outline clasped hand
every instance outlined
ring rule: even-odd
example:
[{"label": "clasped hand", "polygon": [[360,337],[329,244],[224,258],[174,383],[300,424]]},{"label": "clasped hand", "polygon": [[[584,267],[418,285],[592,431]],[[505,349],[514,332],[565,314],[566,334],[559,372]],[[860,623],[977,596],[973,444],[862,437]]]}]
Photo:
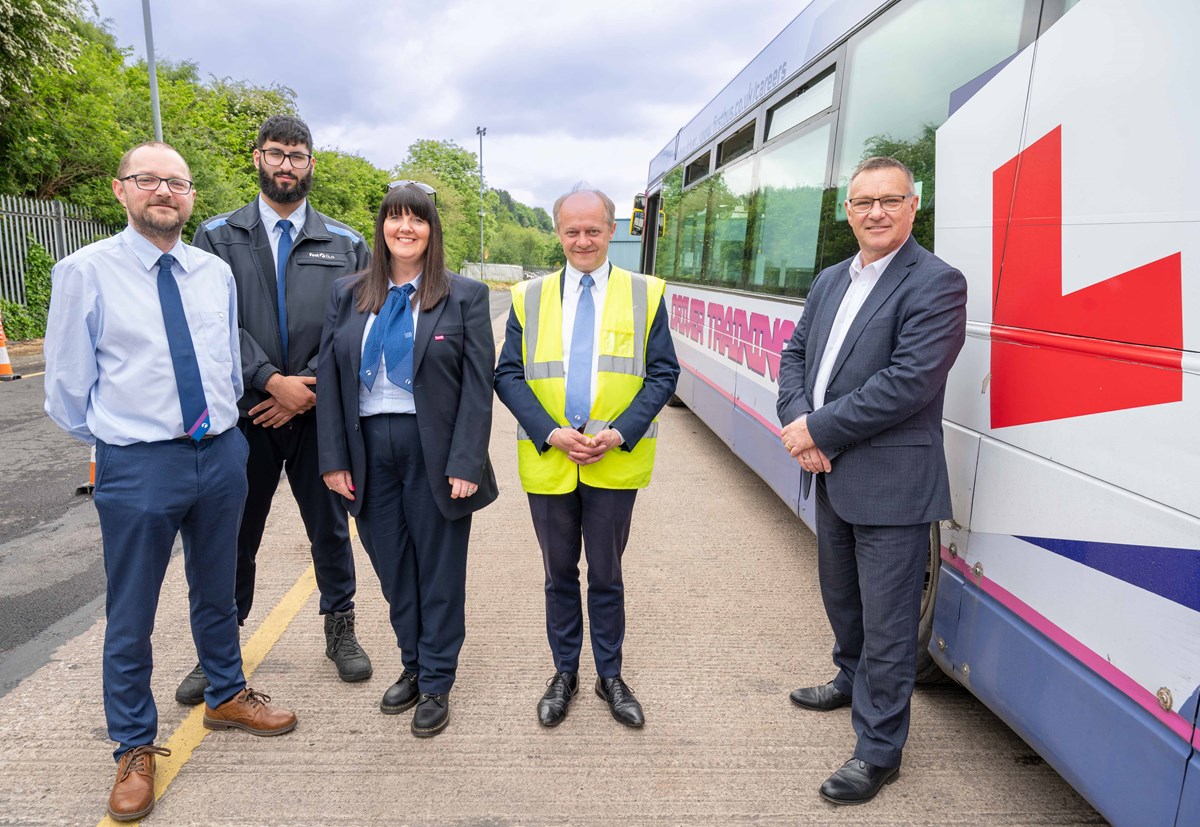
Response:
[{"label": "clasped hand", "polygon": [[567,427],[560,427],[552,433],[548,441],[551,446],[565,452],[570,460],[580,466],[588,465],[599,461],[607,451],[620,445],[623,439],[616,430],[609,428],[603,430],[591,437]]},{"label": "clasped hand", "polygon": [[831,468],[830,460],[815,444],[808,429],[806,419],[808,415],[803,415],[787,425],[781,431],[781,441],[792,457],[796,459],[803,469],[815,474],[829,472]]},{"label": "clasped hand", "polygon": [[264,388],[271,396],[248,411],[255,425],[277,428],[285,424],[293,418],[310,410],[315,404],[315,392],[311,389],[316,383],[315,376],[287,376],[276,373],[268,380]]}]

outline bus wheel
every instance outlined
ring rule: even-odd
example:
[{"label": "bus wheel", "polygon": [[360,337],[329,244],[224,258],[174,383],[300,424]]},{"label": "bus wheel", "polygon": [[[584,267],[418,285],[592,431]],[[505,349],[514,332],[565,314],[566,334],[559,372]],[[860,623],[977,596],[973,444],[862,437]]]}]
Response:
[{"label": "bus wheel", "polygon": [[672,395],[665,406],[674,408],[679,407],[685,407],[686,403],[680,398],[676,395]]},{"label": "bus wheel", "polygon": [[935,684],[945,680],[946,676],[928,651],[933,632],[933,625],[940,571],[940,524],[935,522],[930,525],[929,540],[929,552],[926,563],[925,581],[921,597],[916,668],[916,683],[921,684]]}]

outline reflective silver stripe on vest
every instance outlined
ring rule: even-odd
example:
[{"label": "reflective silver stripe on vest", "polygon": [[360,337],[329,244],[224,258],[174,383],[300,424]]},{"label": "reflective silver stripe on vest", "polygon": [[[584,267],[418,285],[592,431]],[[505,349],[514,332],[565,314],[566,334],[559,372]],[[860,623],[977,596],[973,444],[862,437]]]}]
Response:
[{"label": "reflective silver stripe on vest", "polygon": [[538,338],[538,327],[540,319],[540,310],[541,294],[545,278],[534,281],[524,293],[525,307],[525,316],[524,337],[526,354],[525,377],[527,381],[543,379],[565,378],[565,369],[562,361],[535,362],[531,361],[535,356]]},{"label": "reflective silver stripe on vest", "polygon": [[[601,420],[589,420],[586,424],[585,431],[594,434],[608,427],[609,423]],[[642,438],[657,438],[658,432],[658,422],[654,421],[649,426]],[[517,440],[528,440],[532,441],[527,432],[519,424],[517,427]]]},{"label": "reflective silver stripe on vest", "polygon": [[632,303],[634,330],[633,339],[634,353],[632,357],[601,355],[598,360],[598,371],[645,377],[645,343],[648,319],[647,286],[646,276],[639,273],[631,273]]}]

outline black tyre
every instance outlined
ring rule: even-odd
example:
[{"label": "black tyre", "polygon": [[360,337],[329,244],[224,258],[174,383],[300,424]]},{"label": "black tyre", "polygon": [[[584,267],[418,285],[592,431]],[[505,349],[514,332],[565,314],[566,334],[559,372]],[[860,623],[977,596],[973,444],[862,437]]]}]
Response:
[{"label": "black tyre", "polygon": [[934,614],[941,568],[940,563],[940,524],[935,522],[930,525],[929,538],[929,552],[926,565],[925,582],[921,597],[916,674],[916,684],[936,684],[945,680],[946,676],[929,652],[929,647],[933,634]]}]

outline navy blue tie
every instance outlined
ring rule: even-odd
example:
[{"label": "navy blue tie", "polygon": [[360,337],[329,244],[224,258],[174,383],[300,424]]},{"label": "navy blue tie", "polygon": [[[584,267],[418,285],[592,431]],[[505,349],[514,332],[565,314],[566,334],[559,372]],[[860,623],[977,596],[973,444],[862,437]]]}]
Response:
[{"label": "navy blue tie", "polygon": [[397,387],[412,392],[414,328],[414,323],[410,298],[415,289],[412,284],[390,287],[388,296],[369,333],[364,347],[360,378],[370,391],[378,375],[381,354],[385,358],[388,378]]},{"label": "navy blue tie", "polygon": [[594,343],[595,307],[591,289],[595,279],[589,274],[583,274],[581,280],[581,291],[577,306],[570,350],[570,361],[566,385],[565,415],[570,426],[574,428],[584,427],[589,419],[591,407],[591,372]]},{"label": "navy blue tie", "polygon": [[178,285],[172,273],[172,268],[175,258],[169,254],[164,254],[158,259],[159,268],[157,283],[162,314],[176,380],[185,434],[198,442],[209,432],[210,420],[199,368]]},{"label": "navy blue tie", "polygon": [[282,219],[277,222],[276,226],[281,232],[277,250],[277,294],[278,316],[282,344],[283,368],[286,372],[288,360],[288,333],[286,299],[286,268],[288,259],[292,246],[291,231],[293,227],[292,223],[286,219]]}]

